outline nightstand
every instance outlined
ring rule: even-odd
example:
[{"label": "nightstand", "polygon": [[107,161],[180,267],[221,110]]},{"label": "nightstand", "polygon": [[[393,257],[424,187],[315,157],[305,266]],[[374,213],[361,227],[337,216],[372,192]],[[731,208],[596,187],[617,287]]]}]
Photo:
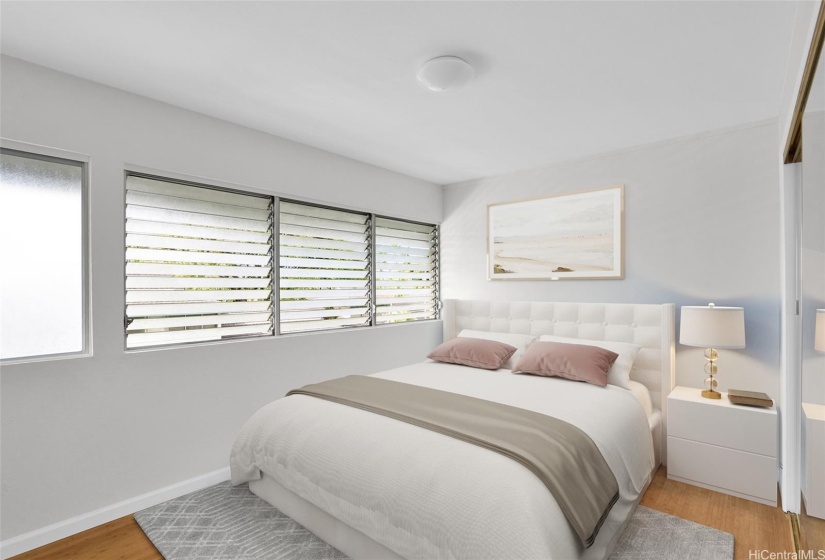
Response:
[{"label": "nightstand", "polygon": [[725,392],[719,400],[704,399],[699,388],[676,387],[668,397],[667,432],[668,478],[678,481],[770,505],[776,505],[777,489],[777,416],[775,408],[758,408],[731,404]]}]

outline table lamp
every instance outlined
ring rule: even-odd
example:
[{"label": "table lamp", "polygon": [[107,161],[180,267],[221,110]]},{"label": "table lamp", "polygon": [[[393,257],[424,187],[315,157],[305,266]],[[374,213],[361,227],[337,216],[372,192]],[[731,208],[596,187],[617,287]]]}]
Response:
[{"label": "table lamp", "polygon": [[718,369],[715,363],[718,357],[717,349],[723,348],[745,348],[744,308],[738,307],[719,307],[710,302],[707,306],[681,306],[680,341],[683,345],[706,348],[705,355],[706,361],[705,372],[709,375],[705,380],[706,389],[701,392],[703,397],[711,399],[721,399],[721,394],[715,390],[717,386],[716,376]]},{"label": "table lamp", "polygon": [[814,347],[817,352],[825,353],[825,309],[816,309],[815,336],[815,340]]}]

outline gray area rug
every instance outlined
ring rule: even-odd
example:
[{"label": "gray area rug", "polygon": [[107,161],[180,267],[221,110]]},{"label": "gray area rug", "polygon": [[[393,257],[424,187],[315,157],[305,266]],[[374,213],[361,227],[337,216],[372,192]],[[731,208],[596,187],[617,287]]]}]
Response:
[{"label": "gray area rug", "polygon": [[731,534],[647,508],[639,505],[634,513],[619,540],[610,560],[676,560],[680,559],[701,560],[731,560],[734,556],[734,538]]},{"label": "gray area rug", "polygon": [[[347,559],[344,554],[330,546],[297,523],[250,492],[246,484],[234,488],[226,482],[169,501],[136,513],[135,518],[148,537],[167,560],[302,560]],[[733,535],[640,506],[634,514],[609,560],[731,560],[733,556]]]}]

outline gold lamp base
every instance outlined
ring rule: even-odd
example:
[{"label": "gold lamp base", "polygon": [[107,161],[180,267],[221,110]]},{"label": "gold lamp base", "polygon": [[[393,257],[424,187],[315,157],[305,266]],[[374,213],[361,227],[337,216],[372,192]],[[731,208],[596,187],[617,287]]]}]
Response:
[{"label": "gold lamp base", "polygon": [[702,397],[710,399],[721,399],[721,394],[715,390],[718,384],[714,376],[717,374],[718,368],[715,362],[718,357],[718,354],[716,350],[712,348],[708,348],[704,354],[707,361],[705,367],[705,371],[708,375],[705,381],[707,388],[701,392]]}]

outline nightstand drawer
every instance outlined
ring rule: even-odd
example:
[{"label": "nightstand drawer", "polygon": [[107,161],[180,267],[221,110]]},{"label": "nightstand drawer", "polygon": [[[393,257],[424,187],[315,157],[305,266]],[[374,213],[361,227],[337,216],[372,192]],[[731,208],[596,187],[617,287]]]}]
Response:
[{"label": "nightstand drawer", "polygon": [[712,401],[701,402],[699,395],[695,399],[673,398],[668,399],[668,436],[709,444],[776,458],[777,452],[776,413],[771,409],[762,409],[732,405],[728,402]]},{"label": "nightstand drawer", "polygon": [[775,506],[777,487],[777,464],[775,458],[668,436],[668,477],[722,492],[752,499]]}]

